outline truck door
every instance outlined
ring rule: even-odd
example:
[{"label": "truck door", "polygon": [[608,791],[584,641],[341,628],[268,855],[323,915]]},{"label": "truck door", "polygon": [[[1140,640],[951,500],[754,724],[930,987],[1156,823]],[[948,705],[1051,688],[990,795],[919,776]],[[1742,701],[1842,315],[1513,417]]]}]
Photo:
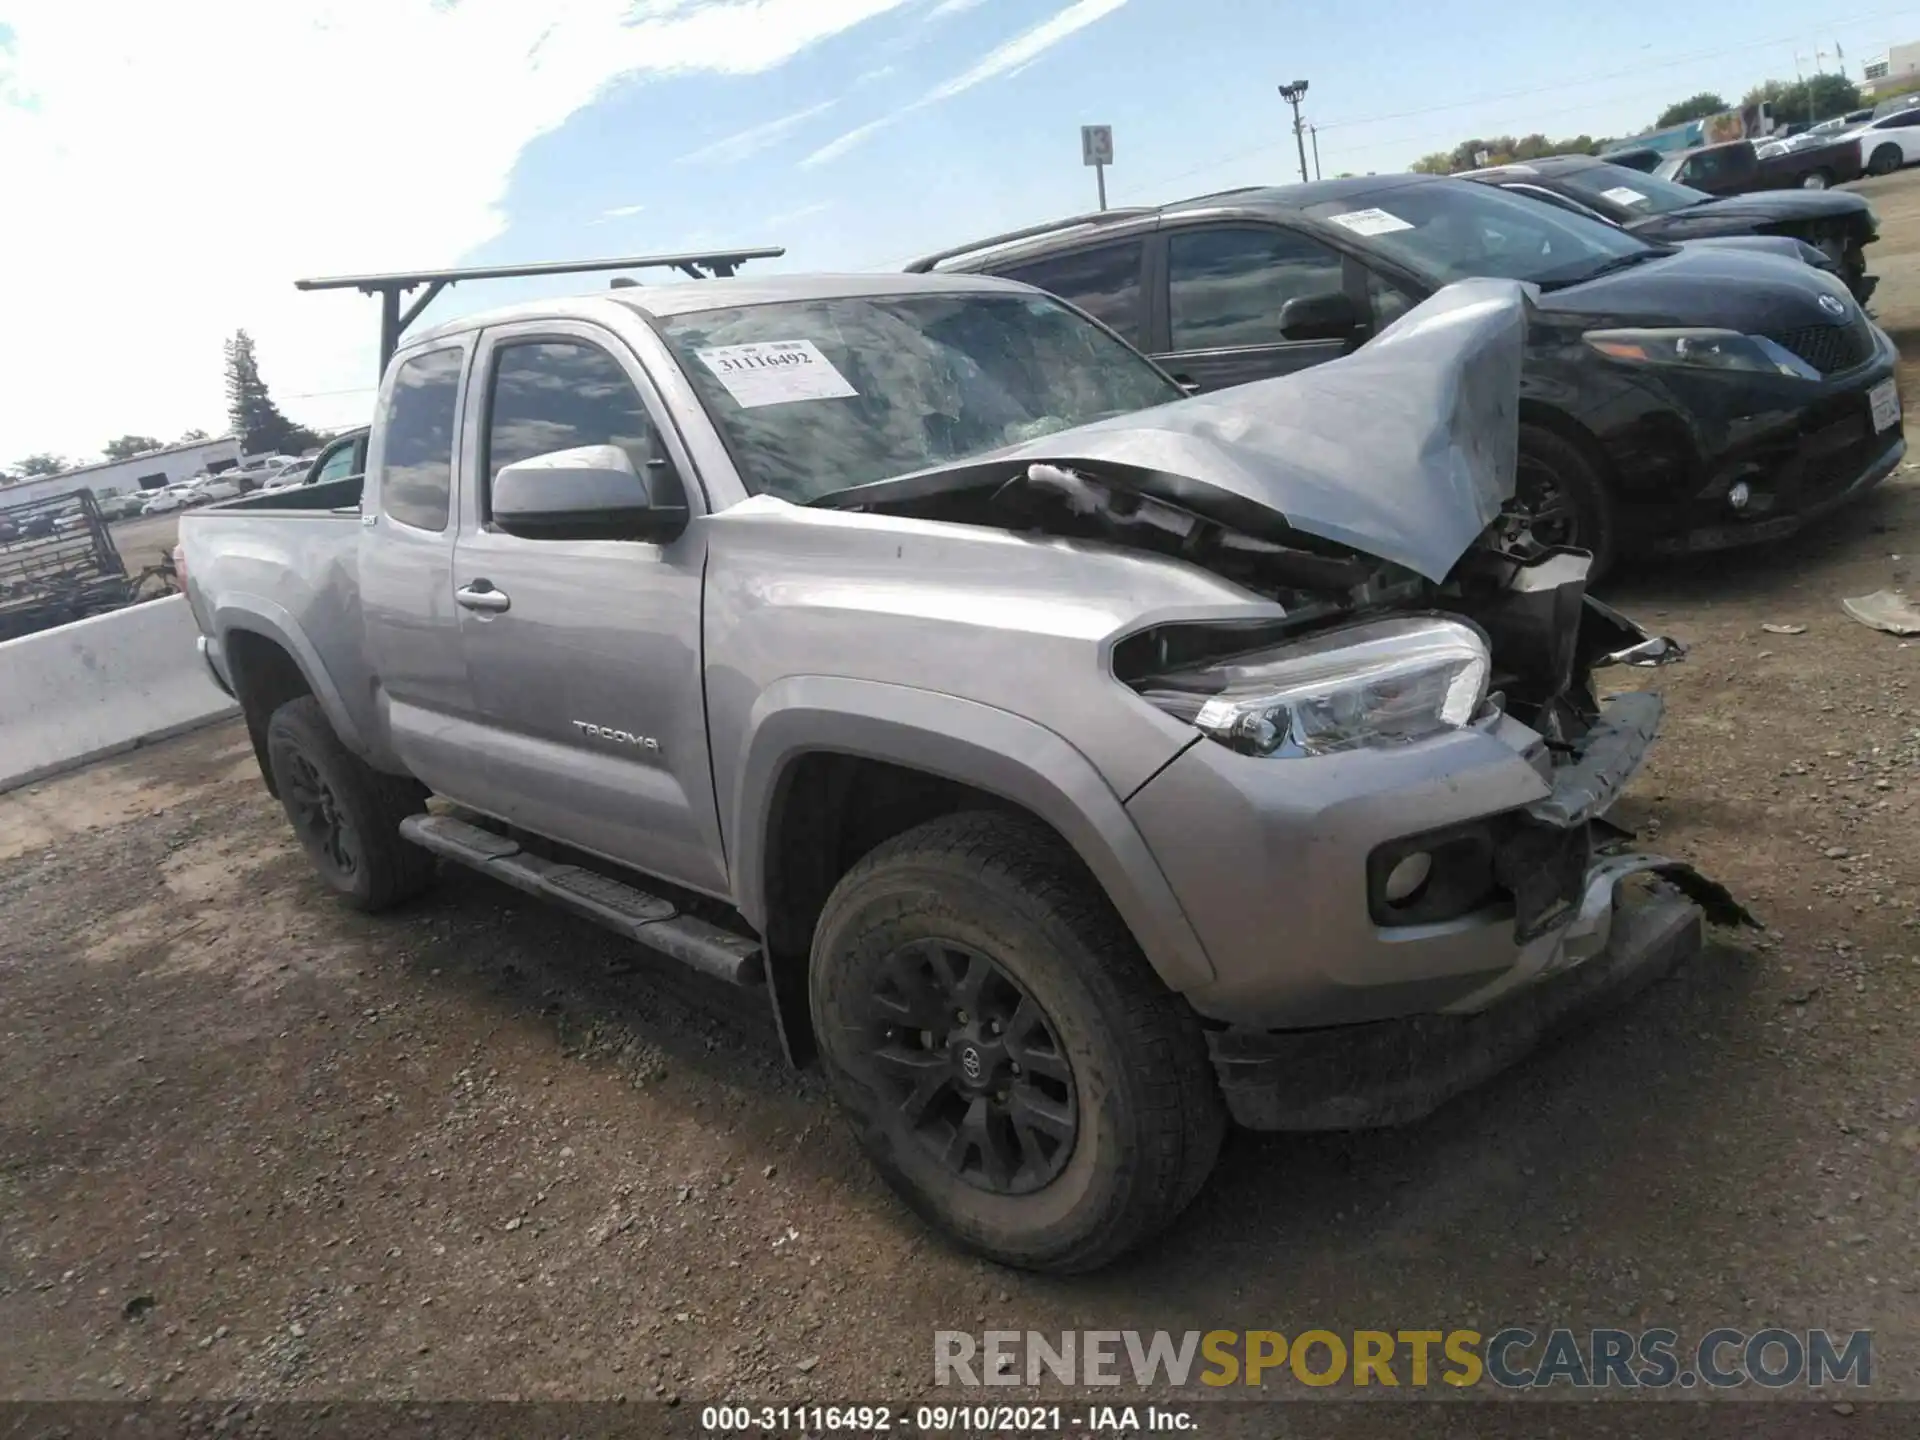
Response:
[{"label": "truck door", "polygon": [[460,648],[452,579],[454,532],[451,515],[452,476],[465,369],[474,340],[465,337],[406,353],[390,368],[381,394],[380,420],[371,443],[358,558],[358,591],[367,652],[394,751],[414,775],[436,791],[448,791],[461,774],[461,747],[448,721],[472,710],[472,697]]},{"label": "truck door", "polygon": [[[455,602],[483,751],[458,799],[526,828],[696,889],[725,894],[726,880],[705,731],[700,648],[701,590],[705,553],[701,495],[641,365],[619,336],[584,322],[544,321],[493,328],[484,335],[470,389],[473,411],[465,435],[460,533],[455,553]],[[502,467],[534,456],[590,444],[619,444],[654,485],[682,483],[695,518],[671,543],[529,539],[508,535],[491,526],[490,482]]]}]

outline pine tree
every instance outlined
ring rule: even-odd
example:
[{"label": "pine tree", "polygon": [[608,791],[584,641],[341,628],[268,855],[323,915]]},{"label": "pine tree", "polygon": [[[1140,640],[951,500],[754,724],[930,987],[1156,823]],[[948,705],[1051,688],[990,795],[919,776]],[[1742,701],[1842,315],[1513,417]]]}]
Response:
[{"label": "pine tree", "polygon": [[226,390],[233,432],[241,438],[243,454],[296,453],[318,443],[318,437],[311,431],[290,421],[272,400],[260,374],[252,338],[243,328],[225,343]]}]

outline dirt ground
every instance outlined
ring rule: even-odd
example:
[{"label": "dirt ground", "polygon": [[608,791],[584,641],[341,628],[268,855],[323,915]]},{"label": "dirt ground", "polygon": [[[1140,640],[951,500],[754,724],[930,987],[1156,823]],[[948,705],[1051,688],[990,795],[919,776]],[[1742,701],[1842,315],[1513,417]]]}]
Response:
[{"label": "dirt ground", "polygon": [[179,511],[159,515],[134,517],[110,523],[109,532],[129,572],[136,574],[148,566],[158,563],[162,556],[169,555],[177,542]]},{"label": "dirt ground", "polygon": [[[1633,574],[1612,588],[1615,603],[1694,646],[1690,661],[1657,677],[1671,704],[1663,740],[1626,807],[1653,843],[1725,881],[1769,923],[1762,937],[1723,936],[1673,980],[1406,1131],[1306,1138],[1235,1136],[1211,1185],[1168,1238],[1103,1275],[1063,1281],[1007,1273],[952,1252],[870,1178],[812,1078],[785,1072],[768,1016],[720,988],[463,872],[397,917],[362,919],[322,895],[230,724],[0,800],[0,1397],[749,1397],[791,1400],[927,1396],[934,1330],[1496,1328],[1502,1325],[1873,1328],[1875,1398],[1920,1398],[1920,651],[1844,616],[1840,598],[1912,581],[1920,540],[1920,469],[1832,524],[1777,550]],[[1920,360],[1920,173],[1867,184],[1882,215],[1880,319]]]}]

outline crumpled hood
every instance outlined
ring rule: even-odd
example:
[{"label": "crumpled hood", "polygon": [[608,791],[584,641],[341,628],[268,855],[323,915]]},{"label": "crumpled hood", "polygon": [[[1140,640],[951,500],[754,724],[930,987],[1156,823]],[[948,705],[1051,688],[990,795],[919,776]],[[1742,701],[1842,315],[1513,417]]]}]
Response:
[{"label": "crumpled hood", "polygon": [[1355,354],[1313,368],[1066,430],[969,461],[834,493],[815,504],[859,509],[949,488],[957,478],[1012,476],[1034,462],[1087,471],[1111,484],[1137,490],[1251,534],[1272,533],[1273,522],[1404,566],[1438,583],[1512,496],[1517,461],[1519,380],[1531,298],[1517,282],[1476,278],[1447,287],[1409,312]]}]

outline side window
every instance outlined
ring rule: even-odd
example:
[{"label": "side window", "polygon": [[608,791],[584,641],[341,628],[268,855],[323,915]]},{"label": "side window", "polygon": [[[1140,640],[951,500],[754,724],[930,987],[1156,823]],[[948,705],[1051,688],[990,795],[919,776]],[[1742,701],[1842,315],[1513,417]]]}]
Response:
[{"label": "side window", "polygon": [[1274,227],[1235,227],[1173,233],[1168,243],[1171,337],[1174,351],[1187,351],[1280,343],[1279,313],[1288,300],[1343,289],[1343,258],[1335,251],[1307,237]]},{"label": "side window", "polygon": [[612,444],[626,451],[636,471],[658,484],[671,475],[644,404],[621,365],[608,352],[584,341],[520,342],[501,346],[495,353],[488,417],[486,473],[490,482],[506,465],[552,452],[589,445]]},{"label": "side window", "polygon": [[993,272],[1003,277],[1025,283],[1065,299],[1109,326],[1132,345],[1142,345],[1144,312],[1141,281],[1144,246],[1138,240],[1080,250]]},{"label": "side window", "polygon": [[1370,270],[1367,277],[1368,292],[1376,333],[1394,322],[1419,302],[1407,293]]},{"label": "side window", "polygon": [[321,483],[349,477],[355,473],[355,459],[357,451],[357,441],[349,441],[329,455],[314,478],[314,483]]},{"label": "side window", "polygon": [[382,510],[391,518],[409,526],[432,531],[445,530],[449,515],[456,408],[464,358],[464,349],[452,346],[411,356],[399,366],[383,420],[385,445],[380,484]]}]

